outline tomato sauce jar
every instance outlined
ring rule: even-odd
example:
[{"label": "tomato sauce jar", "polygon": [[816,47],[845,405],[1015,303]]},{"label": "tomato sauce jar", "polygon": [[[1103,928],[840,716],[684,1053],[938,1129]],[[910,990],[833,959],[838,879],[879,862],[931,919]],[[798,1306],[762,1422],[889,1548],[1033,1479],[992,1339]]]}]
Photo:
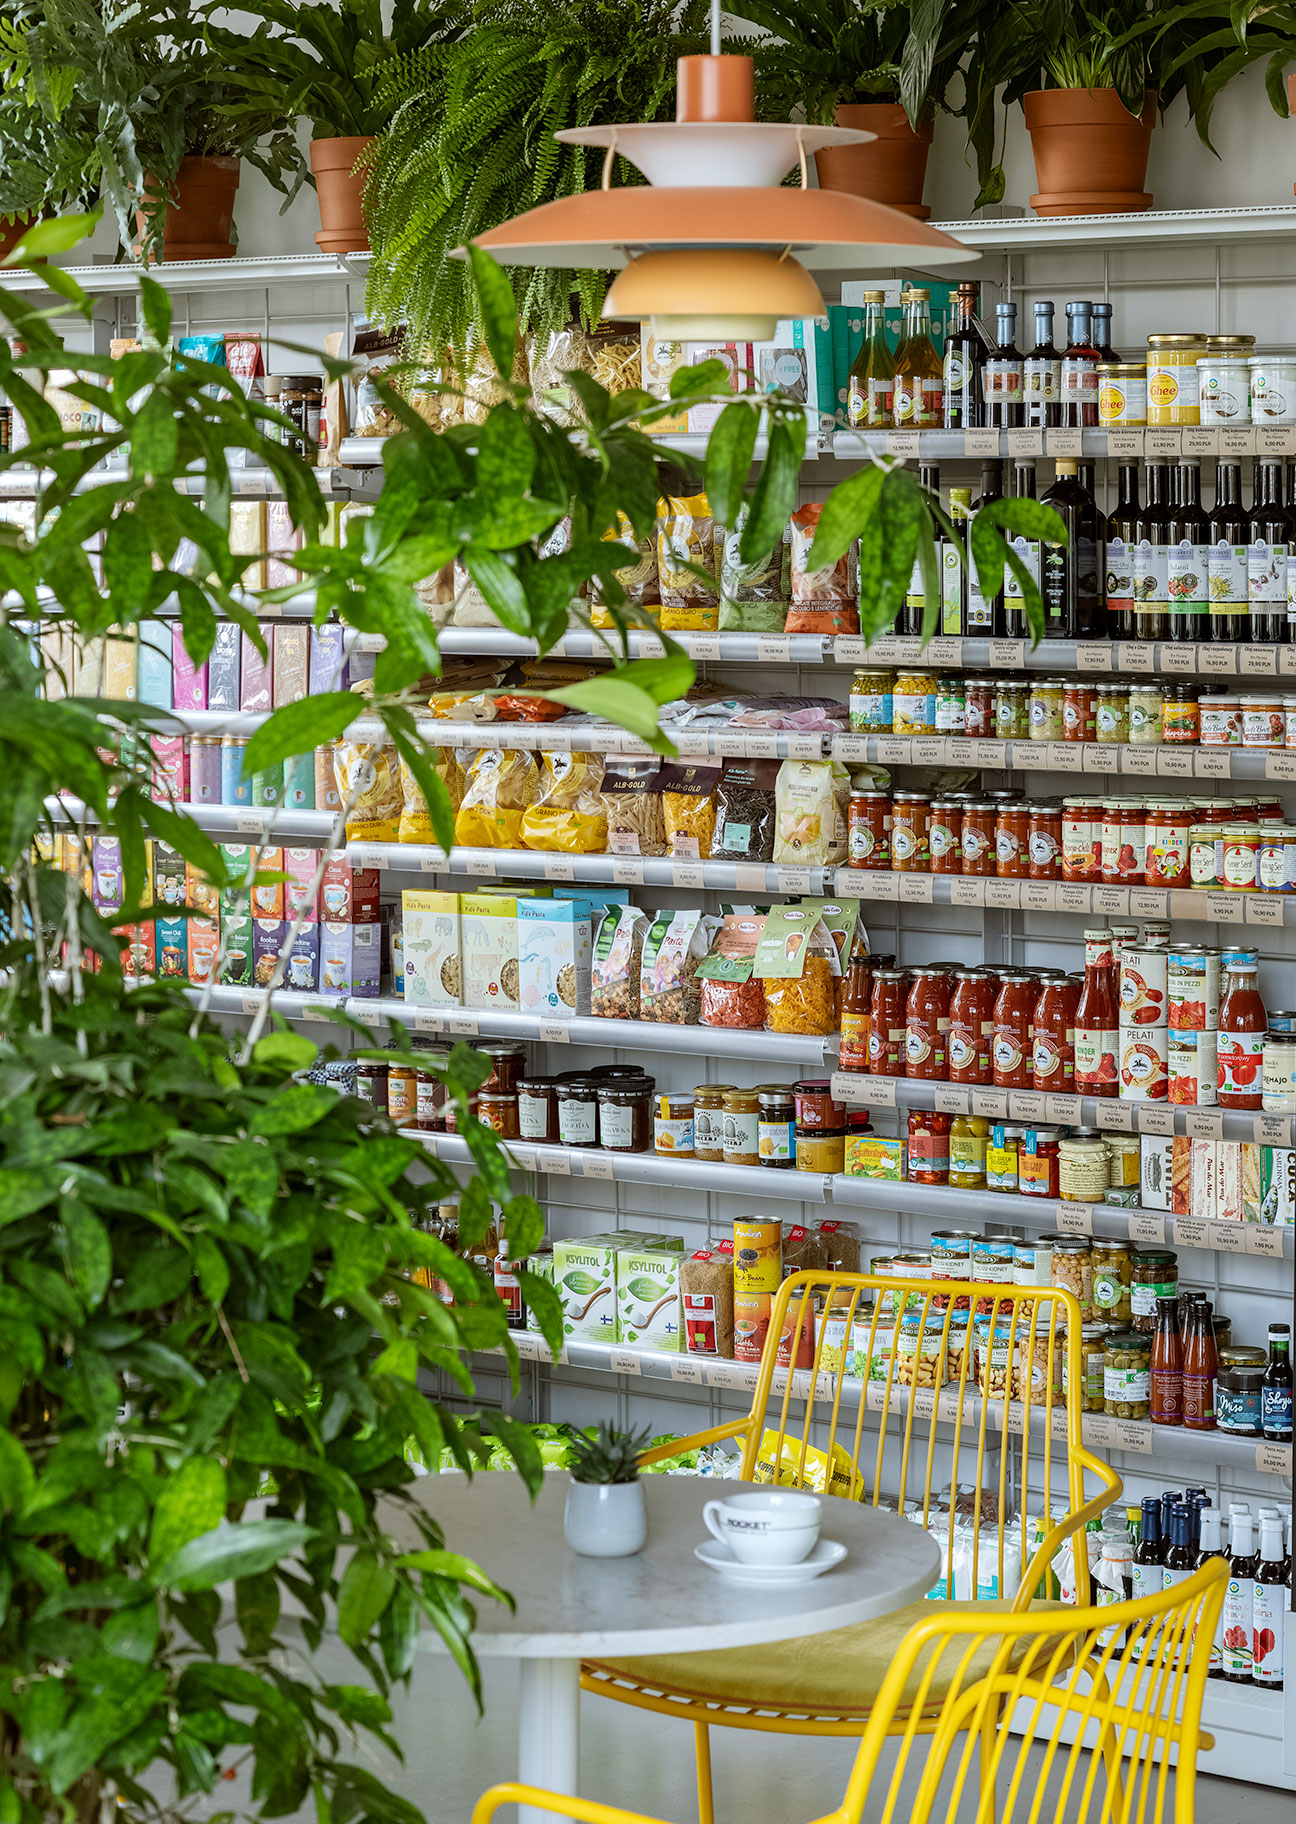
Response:
[{"label": "tomato sauce jar", "polygon": [[1065,881],[1093,884],[1102,877],[1102,862],[1103,809],[1100,803],[1081,798],[1065,798],[1062,805],[1061,822],[1061,878]]},{"label": "tomato sauce jar", "polygon": [[873,975],[868,1042],[869,1070],[871,1074],[895,1077],[903,1074],[906,1025],[907,972],[897,969],[877,969]]},{"label": "tomato sauce jar", "polygon": [[906,1003],[905,1034],[905,1076],[921,1080],[945,1080],[947,1066],[947,1038],[950,1022],[951,982],[945,970],[937,968],[919,968],[913,972]]},{"label": "tomato sauce jar", "polygon": [[996,816],[995,839],[996,872],[999,878],[1027,878],[1029,869],[1029,810],[1025,804],[1000,805]]},{"label": "tomato sauce jar", "polygon": [[1063,975],[1045,981],[1034,1008],[1032,1019],[1031,1086],[1037,1091],[1059,1094],[1074,1094],[1074,1029],[1078,990],[1075,984]]},{"label": "tomato sauce jar", "polygon": [[1027,856],[1029,878],[1033,880],[1055,880],[1061,878],[1062,826],[1062,811],[1055,805],[1042,802],[1027,805],[1028,823]]},{"label": "tomato sauce jar", "polygon": [[1105,885],[1145,885],[1146,851],[1146,813],[1140,800],[1107,799],[1102,802],[1102,880]]},{"label": "tomato sauce jar", "polygon": [[1032,1030],[1035,1006],[1039,997],[1038,984],[1034,975],[1022,973],[1006,973],[1000,976],[1000,989],[994,1005],[993,1082],[996,1087],[1011,1090],[1032,1088]]},{"label": "tomato sauce jar", "polygon": [[961,834],[961,871],[964,876],[994,877],[997,871],[996,848],[996,807],[991,801],[974,800],[964,804]]},{"label": "tomato sauce jar", "polygon": [[891,866],[892,807],[890,794],[884,790],[852,790],[849,801],[848,824],[848,866],[868,870],[889,870]]},{"label": "tomato sauce jar", "polygon": [[928,829],[930,871],[934,874],[959,874],[961,870],[961,839],[963,819],[963,801],[956,798],[940,798],[932,801]]},{"label": "tomato sauce jar", "polygon": [[1064,691],[1063,712],[1063,739],[1067,741],[1091,741],[1095,739],[1096,727],[1096,693],[1093,685],[1082,679],[1067,680]]},{"label": "tomato sauce jar", "polygon": [[968,679],[966,684],[965,705],[965,732],[967,736],[979,738],[994,738],[995,731],[996,687],[993,682],[977,679]]},{"label": "tomato sauce jar", "polygon": [[1183,802],[1166,800],[1149,803],[1146,812],[1146,838],[1145,871],[1146,884],[1151,887],[1179,888],[1187,885],[1190,875],[1189,847],[1194,814],[1191,806]]},{"label": "tomato sauce jar", "polygon": [[983,969],[956,970],[950,1003],[947,1051],[949,1080],[955,1084],[988,1086],[993,1083],[992,1045],[994,1028],[994,1007],[998,989],[996,975]]},{"label": "tomato sauce jar", "polygon": [[900,872],[927,872],[930,860],[929,829],[931,800],[926,793],[908,791],[894,792],[892,803],[891,860],[892,870]]}]

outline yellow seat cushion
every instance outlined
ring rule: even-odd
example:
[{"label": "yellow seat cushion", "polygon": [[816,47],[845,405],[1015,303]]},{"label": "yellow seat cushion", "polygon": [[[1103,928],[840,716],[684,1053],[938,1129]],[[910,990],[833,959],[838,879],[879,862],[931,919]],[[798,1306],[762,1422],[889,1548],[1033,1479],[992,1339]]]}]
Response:
[{"label": "yellow seat cushion", "polygon": [[[916,1624],[954,1613],[989,1617],[1012,1608],[1009,1601],[946,1602],[920,1600],[885,1616],[844,1629],[748,1648],[586,1663],[585,1671],[624,1677],[668,1695],[756,1708],[864,1719],[868,1714],[905,1634]],[[966,1647],[944,1645],[924,1700],[929,1707],[942,1703],[964,1658]],[[978,1643],[959,1683],[963,1687],[989,1669],[996,1641]],[[920,1660],[906,1686],[906,1702],[914,1703],[925,1666]],[[1059,1602],[1036,1602],[1030,1612],[1072,1610]]]}]

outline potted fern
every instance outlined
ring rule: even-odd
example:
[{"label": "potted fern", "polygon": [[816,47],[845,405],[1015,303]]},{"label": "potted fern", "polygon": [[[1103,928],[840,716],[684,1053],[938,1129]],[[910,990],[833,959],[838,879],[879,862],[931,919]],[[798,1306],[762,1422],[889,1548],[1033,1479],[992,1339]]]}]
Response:
[{"label": "potted fern", "polygon": [[651,1427],[638,1432],[619,1431],[604,1420],[594,1435],[578,1434],[572,1441],[570,1465],[571,1481],[564,1514],[564,1532],[568,1544],[580,1555],[598,1557],[629,1556],[641,1550],[646,1540],[646,1517],[642,1485],[639,1479],[639,1459],[651,1435]]}]

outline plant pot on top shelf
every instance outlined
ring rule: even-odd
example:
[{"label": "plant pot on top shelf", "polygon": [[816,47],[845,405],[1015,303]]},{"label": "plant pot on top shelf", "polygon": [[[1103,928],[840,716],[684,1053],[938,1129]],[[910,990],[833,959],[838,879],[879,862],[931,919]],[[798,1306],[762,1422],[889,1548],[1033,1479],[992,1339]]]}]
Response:
[{"label": "plant pot on top shelf", "polygon": [[372,135],[313,139],[310,143],[310,165],[316,184],[322,226],[313,237],[322,252],[340,254],[369,250],[369,239],[362,206],[365,173],[355,171],[356,163],[372,142]]},{"label": "plant pot on top shelf", "polygon": [[1031,135],[1039,192],[1030,199],[1035,212],[1041,216],[1143,212],[1151,207],[1153,198],[1144,188],[1155,110],[1155,93],[1147,91],[1141,113],[1132,115],[1113,89],[1050,89],[1027,93],[1022,100],[1025,123]]},{"label": "plant pot on top shelf", "polygon": [[828,148],[815,153],[819,187],[864,197],[887,205],[906,215],[926,221],[932,212],[922,201],[928,157],[933,139],[933,121],[927,120],[914,129],[900,103],[840,103],[835,112],[836,126],[873,132],[878,138],[864,145]]},{"label": "plant pot on top shelf", "polygon": [[[232,258],[236,251],[233,236],[234,201],[240,175],[240,160],[222,155],[192,156],[182,158],[176,180],[168,186],[160,257],[166,262]],[[157,179],[145,177],[146,190],[155,196],[161,185]],[[146,221],[142,213],[137,214],[137,228],[142,242]]]}]

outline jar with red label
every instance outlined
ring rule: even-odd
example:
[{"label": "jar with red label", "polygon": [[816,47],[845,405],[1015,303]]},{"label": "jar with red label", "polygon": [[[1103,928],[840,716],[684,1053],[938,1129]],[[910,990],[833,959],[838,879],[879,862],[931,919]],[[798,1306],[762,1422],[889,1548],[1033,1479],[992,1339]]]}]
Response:
[{"label": "jar with red label", "polygon": [[1254,810],[1255,817],[1260,823],[1273,822],[1285,823],[1287,819],[1282,803],[1276,798],[1258,798],[1249,802]]},{"label": "jar with red label", "polygon": [[1005,973],[1000,976],[1000,988],[994,1005],[993,1080],[995,1087],[1013,1090],[1030,1089],[1032,1085],[1032,1032],[1034,1013],[1039,993],[1037,981],[1033,975],[1024,973]]},{"label": "jar with red label", "polygon": [[964,876],[996,877],[996,807],[991,801],[977,799],[964,804],[961,835],[961,871]]},{"label": "jar with red label", "polygon": [[1267,1014],[1257,986],[1257,967],[1253,955],[1239,954],[1225,965],[1226,985],[1220,1001],[1217,1059],[1218,1104],[1224,1108],[1256,1110],[1262,1107],[1262,1063],[1267,1030]]},{"label": "jar with red label", "polygon": [[1078,1000],[1078,986],[1069,977],[1053,975],[1044,983],[1034,1008],[1032,1023],[1032,1087],[1037,1091],[1058,1094],[1074,1094],[1074,1037],[1075,1011]]},{"label": "jar with red label", "polygon": [[1262,841],[1261,829],[1258,823],[1236,823],[1222,826],[1221,835],[1222,839],[1221,884],[1226,890],[1248,891],[1257,888],[1259,857]]},{"label": "jar with red label", "polygon": [[1194,816],[1192,806],[1182,801],[1166,801],[1150,802],[1145,812],[1146,846],[1145,880],[1149,887],[1180,888],[1188,885],[1190,876],[1189,845]]},{"label": "jar with red label", "polygon": [[1275,694],[1260,696],[1244,696],[1240,698],[1242,742],[1243,748],[1272,750],[1284,748],[1286,737],[1285,713],[1281,695]]},{"label": "jar with red label", "polygon": [[926,1110],[913,1110],[908,1116],[908,1180],[914,1183],[940,1185],[949,1184],[949,1139],[951,1118],[948,1114]]},{"label": "jar with red label", "polygon": [[1103,809],[1100,803],[1081,798],[1065,798],[1062,805],[1061,822],[1061,878],[1065,881],[1092,884],[1102,877],[1102,856]]},{"label": "jar with red label", "polygon": [[896,791],[892,799],[891,865],[894,872],[927,872],[929,865],[929,826],[931,801],[928,794],[910,791]]},{"label": "jar with red label", "polygon": [[948,974],[940,968],[919,968],[913,972],[906,1005],[905,1060],[905,1075],[911,1079],[945,1080],[947,1067],[947,1038],[950,1022],[951,981]]},{"label": "jar with red label", "polygon": [[1061,878],[1062,812],[1058,806],[1043,802],[1028,804],[1028,875],[1031,880],[1055,880]]},{"label": "jar with red label", "polygon": [[820,1129],[835,1131],[847,1125],[846,1106],[832,1099],[830,1079],[808,1079],[799,1081],[794,1086],[797,1129]]},{"label": "jar with red label", "polygon": [[934,874],[957,874],[961,872],[961,837],[963,818],[963,801],[956,798],[941,798],[932,800],[928,829],[930,871]]},{"label": "jar with red label", "polygon": [[1018,1189],[1020,1194],[1055,1198],[1059,1197],[1060,1130],[1055,1128],[1027,1128],[1023,1135],[1019,1147],[1018,1170]]},{"label": "jar with red label", "polygon": [[896,1077],[904,1074],[905,1030],[906,1026],[907,972],[897,969],[876,969],[873,975],[868,1044],[870,1074]]},{"label": "jar with red label", "polygon": [[981,738],[995,738],[996,685],[992,682],[979,679],[969,679],[966,684],[965,707],[965,732],[968,737]]},{"label": "jar with red label", "polygon": [[1103,801],[1102,848],[1102,879],[1105,884],[1133,886],[1145,884],[1146,852],[1146,813],[1142,802],[1137,800],[1111,799]]},{"label": "jar with red label", "polygon": [[992,1049],[997,979],[982,969],[956,970],[950,1004],[947,1051],[949,1080],[957,1084],[987,1086],[993,1083]]},{"label": "jar with red label", "polygon": [[1091,741],[1095,739],[1096,719],[1096,697],[1093,685],[1081,678],[1066,681],[1063,706],[1063,738],[1067,741]]},{"label": "jar with red label", "polygon": [[999,878],[1027,878],[1029,869],[1029,808],[1024,804],[1019,803],[1010,805],[1001,805],[997,811],[995,840],[996,872]]},{"label": "jar with red label", "polygon": [[891,841],[892,811],[891,794],[886,790],[852,790],[849,801],[848,832],[848,865],[853,868],[872,870],[889,870],[891,866]]}]

